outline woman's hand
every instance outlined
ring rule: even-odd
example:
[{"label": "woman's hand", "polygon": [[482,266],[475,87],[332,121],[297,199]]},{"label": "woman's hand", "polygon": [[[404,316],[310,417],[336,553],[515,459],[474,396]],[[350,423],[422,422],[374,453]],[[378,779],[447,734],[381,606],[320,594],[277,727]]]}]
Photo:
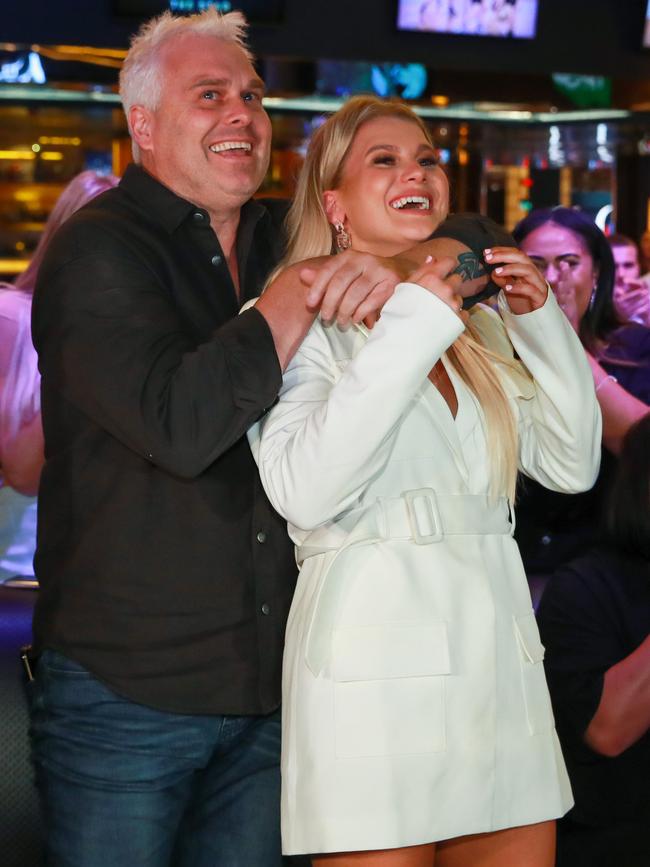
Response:
[{"label": "woman's hand", "polygon": [[517,248],[500,246],[484,250],[485,261],[490,265],[499,264],[491,273],[491,279],[507,293],[508,306],[514,314],[522,314],[531,312],[542,307],[547,299],[548,289],[545,279],[527,255]]},{"label": "woman's hand", "polygon": [[559,305],[569,321],[574,330],[579,333],[580,318],[577,305],[575,284],[568,262],[561,262],[559,266],[559,273],[557,281],[552,286],[553,290]]},{"label": "woman's hand", "polygon": [[408,281],[419,285],[438,297],[442,301],[466,324],[470,314],[462,309],[463,298],[457,291],[462,278],[457,274],[450,277],[446,277],[454,264],[454,260],[447,257],[435,261],[432,256],[428,256],[425,264],[409,275]]}]

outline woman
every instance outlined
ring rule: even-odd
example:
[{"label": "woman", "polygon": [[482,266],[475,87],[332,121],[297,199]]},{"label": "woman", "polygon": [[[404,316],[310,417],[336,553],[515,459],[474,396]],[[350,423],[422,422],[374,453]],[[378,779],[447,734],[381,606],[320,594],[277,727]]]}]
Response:
[{"label": "woman", "polygon": [[[600,417],[583,351],[540,275],[524,254],[512,248],[495,248],[486,253],[504,290],[498,299],[503,320],[483,306],[461,314],[454,284],[442,280],[452,264],[446,259],[421,268],[396,289],[375,326],[344,330],[317,320],[286,372],[279,402],[249,434],[270,501],[286,516],[302,567],[288,625],[284,665],[283,744],[283,842],[286,853],[314,852],[313,865],[486,865],[548,867],[553,864],[554,818],[567,811],[572,801],[553,726],[541,660],[543,655],[509,517],[518,465],[550,485],[571,490],[590,486],[597,468]],[[301,259],[348,247],[383,256],[400,255],[429,236],[448,211],[448,186],[425,127],[407,107],[358,96],[325,122],[312,139],[290,216],[290,243],[280,280],[296,281]],[[566,389],[562,384],[567,364],[576,370]]]},{"label": "woman", "polygon": [[514,229],[514,238],[547,279],[570,323],[579,336],[586,351],[603,417],[603,443],[605,447],[600,477],[594,490],[580,497],[563,497],[549,493],[534,483],[524,484],[519,498],[517,537],[527,571],[534,576],[546,575],[589,547],[597,540],[602,499],[615,464],[611,454],[618,453],[623,438],[630,427],[650,410],[650,330],[638,324],[621,325],[616,316],[613,301],[615,266],[610,246],[605,236],[589,218],[576,210],[559,207],[553,209],[534,211]]},{"label": "woman", "polygon": [[31,301],[39,266],[52,235],[68,217],[95,196],[115,185],[117,179],[112,176],[102,176],[86,170],[73,178],[59,197],[48,219],[38,244],[27,268],[16,280],[15,285],[0,283],[0,580],[18,575],[31,576],[35,540],[36,504],[34,497],[37,491],[43,460],[43,438],[40,413],[40,378],[37,365],[37,356],[31,341]]},{"label": "woman", "polygon": [[559,867],[608,867],[646,867],[650,862],[650,801],[647,790],[650,773],[650,690],[647,685],[650,668],[650,414],[635,425],[626,436],[608,504],[605,532],[601,544],[552,575],[539,609],[539,626],[547,650],[545,663],[558,728],[575,796],[575,807],[559,825],[558,856]]}]

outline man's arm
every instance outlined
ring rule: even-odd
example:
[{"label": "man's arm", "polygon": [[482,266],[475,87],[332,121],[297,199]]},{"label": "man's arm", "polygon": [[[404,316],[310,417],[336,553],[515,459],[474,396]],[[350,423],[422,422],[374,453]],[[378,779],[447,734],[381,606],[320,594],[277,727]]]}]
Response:
[{"label": "man's arm", "polygon": [[[282,369],[286,368],[309,329],[317,313],[326,321],[336,320],[342,325],[362,321],[365,315],[358,317],[359,309],[377,313],[393,293],[395,286],[404,278],[400,267],[393,260],[380,258],[366,254],[350,251],[344,255],[333,257],[324,257],[293,265],[284,270],[265,291],[254,306],[265,318],[273,335],[276,350]],[[316,278],[327,281],[323,298],[313,303],[312,280]]]},{"label": "man's arm", "polygon": [[123,245],[103,238],[100,250],[73,257],[74,248],[85,247],[77,226],[77,236],[65,244],[55,239],[54,254],[45,259],[34,300],[33,330],[45,388],[145,459],[180,477],[195,477],[232,446],[275,399],[281,383],[281,372],[268,326],[257,310],[250,310],[219,327],[203,343],[197,343],[173,299],[172,291],[140,261],[130,257]]},{"label": "man's arm", "polygon": [[405,281],[431,257],[435,262],[447,257],[452,260],[449,277],[454,273],[461,278],[455,290],[464,297],[476,294],[484,288],[488,280],[488,275],[480,257],[463,242],[453,238],[437,237],[421,243],[394,258],[383,258],[353,250],[334,256],[327,256],[290,266],[270,285],[255,305],[265,318],[272,332],[280,364],[284,370],[310,327],[317,312],[326,321],[336,321],[341,326],[361,322],[368,317],[379,313],[399,282]]}]

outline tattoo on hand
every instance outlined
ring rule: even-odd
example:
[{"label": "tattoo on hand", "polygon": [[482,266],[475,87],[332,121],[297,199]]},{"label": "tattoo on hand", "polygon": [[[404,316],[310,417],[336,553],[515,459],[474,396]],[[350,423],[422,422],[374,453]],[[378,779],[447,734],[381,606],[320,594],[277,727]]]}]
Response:
[{"label": "tattoo on hand", "polygon": [[457,256],[458,265],[452,270],[448,276],[459,274],[464,282],[476,279],[487,274],[487,271],[476,254],[470,251],[461,253]]}]

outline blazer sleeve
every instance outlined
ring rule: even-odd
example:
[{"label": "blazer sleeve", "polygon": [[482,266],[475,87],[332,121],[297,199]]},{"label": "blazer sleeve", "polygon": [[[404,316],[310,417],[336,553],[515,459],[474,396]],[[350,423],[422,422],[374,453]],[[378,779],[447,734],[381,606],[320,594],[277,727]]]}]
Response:
[{"label": "blazer sleeve", "polygon": [[304,530],[314,529],[352,506],[372,478],[381,470],[390,453],[392,437],[401,417],[437,360],[465,328],[463,322],[442,300],[416,284],[402,283],[397,288],[363,346],[341,372],[323,324],[316,322],[287,369],[278,404],[248,432],[252,450],[259,465],[263,485],[273,506],[293,525]]},{"label": "blazer sleeve", "polygon": [[500,313],[512,346],[532,377],[534,389],[518,400],[519,420],[519,465],[522,472],[552,490],[574,494],[592,487],[599,471],[602,433],[602,421],[591,372],[581,343],[556,301],[554,294],[549,289],[546,303],[539,309],[527,314],[515,315],[510,311],[504,294],[500,293],[498,301]]}]

